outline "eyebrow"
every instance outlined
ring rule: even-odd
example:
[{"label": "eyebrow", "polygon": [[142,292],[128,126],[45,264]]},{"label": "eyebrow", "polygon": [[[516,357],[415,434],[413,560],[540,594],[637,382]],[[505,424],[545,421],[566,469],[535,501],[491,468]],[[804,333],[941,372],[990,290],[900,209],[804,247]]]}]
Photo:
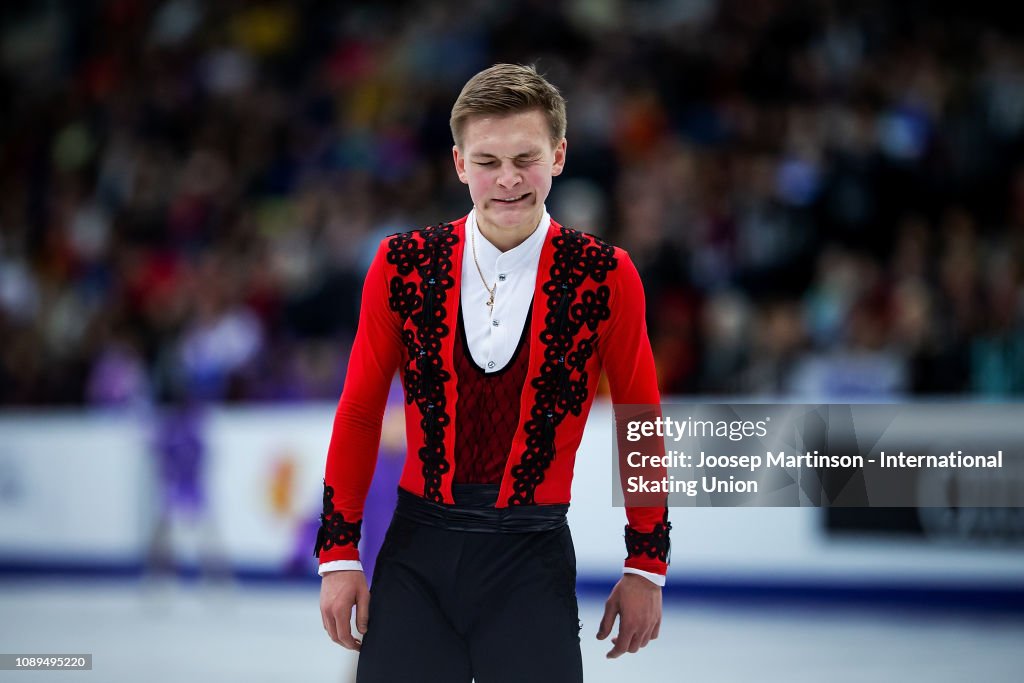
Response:
[{"label": "eyebrow", "polygon": [[[516,155],[512,158],[519,159],[525,159],[540,156],[542,152],[540,149],[535,148]],[[474,158],[499,158],[495,155],[487,152],[477,152],[470,155]]]}]

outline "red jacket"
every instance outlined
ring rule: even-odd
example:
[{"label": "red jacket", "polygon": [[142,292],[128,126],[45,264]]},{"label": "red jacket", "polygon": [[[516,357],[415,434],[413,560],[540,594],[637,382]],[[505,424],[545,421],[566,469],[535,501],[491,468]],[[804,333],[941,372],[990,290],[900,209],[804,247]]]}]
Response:
[{"label": "red jacket", "polygon": [[[451,223],[384,238],[366,276],[358,328],[330,442],[325,477],[324,512],[316,549],[321,562],[356,559],[364,504],[375,466],[386,399],[394,371],[400,370],[406,397],[407,455],[399,487],[440,503],[452,504],[453,450],[458,419],[455,413],[458,381],[452,361],[460,294],[466,217]],[[627,253],[589,235],[551,223],[540,258],[530,323],[531,340],[528,372],[518,407],[519,423],[503,474],[497,506],[569,503],[575,458],[602,369],[607,375],[614,404],[657,405],[660,400],[644,315],[644,294],[641,280]],[[669,545],[667,507],[626,507],[626,566],[664,575],[667,568]]]}]

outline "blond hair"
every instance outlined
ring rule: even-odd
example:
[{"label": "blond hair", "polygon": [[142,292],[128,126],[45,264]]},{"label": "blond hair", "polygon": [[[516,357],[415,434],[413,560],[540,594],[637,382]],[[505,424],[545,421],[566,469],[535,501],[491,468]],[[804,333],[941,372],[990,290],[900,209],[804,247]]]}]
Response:
[{"label": "blond hair", "polygon": [[565,101],[558,89],[537,72],[533,66],[506,64],[496,64],[478,73],[467,82],[456,101],[451,112],[450,125],[455,144],[461,148],[465,123],[474,115],[494,114],[501,115],[537,109],[544,114],[549,127],[552,143],[557,144],[565,136],[566,126]]}]

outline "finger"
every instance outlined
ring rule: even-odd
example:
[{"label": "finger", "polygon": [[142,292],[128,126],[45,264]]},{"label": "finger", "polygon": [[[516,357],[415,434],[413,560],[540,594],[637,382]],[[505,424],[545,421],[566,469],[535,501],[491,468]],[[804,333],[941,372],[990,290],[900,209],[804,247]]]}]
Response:
[{"label": "finger", "polygon": [[605,609],[597,634],[597,639],[602,640],[606,638],[611,632],[614,625],[615,619],[618,612],[617,606],[610,601],[605,603]]},{"label": "finger", "polygon": [[658,622],[654,622],[647,627],[643,633],[640,639],[640,648],[646,647],[649,643],[654,637],[655,630],[658,626]]},{"label": "finger", "polygon": [[617,658],[626,652],[625,644],[629,641],[623,638],[620,636],[613,639],[614,645],[613,649],[606,654],[606,658],[613,659]]},{"label": "finger", "polygon": [[347,649],[354,650],[358,650],[359,643],[353,636],[351,631],[350,616],[351,612],[348,610],[343,610],[345,613],[343,617],[339,615],[335,621],[335,626],[337,633],[337,642]]},{"label": "finger", "polygon": [[605,656],[613,659],[620,656],[626,652],[632,638],[632,634],[628,627],[624,626],[620,619],[618,634],[611,639],[614,646]]},{"label": "finger", "polygon": [[365,635],[368,629],[369,607],[370,596],[368,592],[364,592],[358,599],[356,607],[356,626],[359,633]]},{"label": "finger", "polygon": [[651,640],[657,639],[659,635],[660,631],[661,620],[659,619],[655,625],[651,636]]},{"label": "finger", "polygon": [[640,635],[634,634],[629,643],[626,650],[630,653],[637,653],[640,648]]},{"label": "finger", "polygon": [[342,597],[335,602],[333,607],[329,609],[325,615],[329,626],[329,632],[333,640],[347,649],[357,649],[357,642],[352,636],[350,623],[354,599],[348,597]]},{"label": "finger", "polygon": [[333,616],[329,613],[322,610],[322,619],[324,623],[324,627],[332,641],[339,642],[337,631]]},{"label": "finger", "polygon": [[638,645],[638,649],[642,648],[647,646],[650,641],[650,635],[651,631],[649,630],[637,638]]}]

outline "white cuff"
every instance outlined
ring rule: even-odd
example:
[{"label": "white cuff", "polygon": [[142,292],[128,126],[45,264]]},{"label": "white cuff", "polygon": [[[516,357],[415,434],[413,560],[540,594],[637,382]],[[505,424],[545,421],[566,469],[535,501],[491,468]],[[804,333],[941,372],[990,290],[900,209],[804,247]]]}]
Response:
[{"label": "white cuff", "polygon": [[363,571],[361,561],[355,560],[337,560],[323,563],[319,565],[318,570],[319,575],[322,576],[330,572],[345,570],[354,570]]},{"label": "white cuff", "polygon": [[662,575],[633,568],[627,567],[623,569],[623,574],[637,574],[647,579],[660,587],[665,586],[666,581],[666,577]]}]

